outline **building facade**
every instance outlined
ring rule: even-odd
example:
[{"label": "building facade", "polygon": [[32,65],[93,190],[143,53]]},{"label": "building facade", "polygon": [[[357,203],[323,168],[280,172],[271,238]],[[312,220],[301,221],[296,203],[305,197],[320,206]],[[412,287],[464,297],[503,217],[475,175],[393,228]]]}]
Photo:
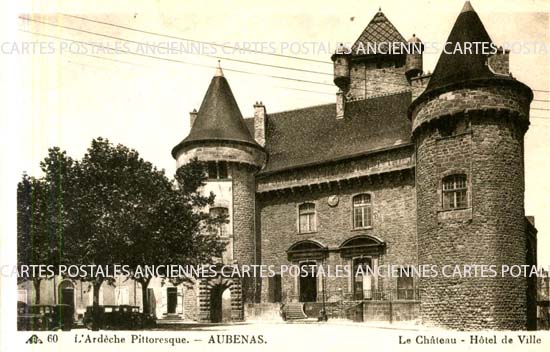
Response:
[{"label": "building facade", "polygon": [[[530,329],[536,321],[536,283],[526,277],[416,277],[411,271],[423,265],[511,265],[536,264],[536,230],[524,213],[524,137],[529,125],[529,107],[533,96],[530,88],[513,78],[508,69],[509,53],[503,49],[494,54],[442,54],[433,73],[423,73],[422,52],[385,54],[360,51],[384,43],[407,43],[423,48],[418,36],[406,40],[381,11],[377,12],[350,50],[340,50],[332,56],[337,91],[334,103],[271,114],[261,102],[254,104],[254,117],[244,119],[220,67],[213,78],[199,110],[191,112],[191,133],[171,151],[178,167],[195,157],[207,163],[209,177],[204,191],[216,193],[216,203],[209,212],[228,215],[229,222],[218,230],[228,245],[222,261],[226,264],[287,266],[296,265],[308,274],[298,277],[278,272],[271,277],[198,279],[196,283],[176,287],[153,282],[150,286],[158,317],[181,318],[208,322],[277,317],[280,309],[287,319],[324,316],[360,320],[411,321],[454,329]],[[492,42],[469,2],[465,3],[446,42]],[[339,265],[352,269],[347,275],[325,277],[314,274],[317,267]],[[382,277],[367,273],[389,264],[399,267],[398,277]],[[353,275],[360,269],[367,275]]]}]

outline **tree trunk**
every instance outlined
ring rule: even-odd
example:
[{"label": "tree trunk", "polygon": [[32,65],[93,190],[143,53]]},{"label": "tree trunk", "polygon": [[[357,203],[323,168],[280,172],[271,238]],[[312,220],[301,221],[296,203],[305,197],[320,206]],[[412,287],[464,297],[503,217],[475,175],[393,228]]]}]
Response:
[{"label": "tree trunk", "polygon": [[92,326],[92,331],[96,331],[100,329],[98,318],[99,320],[99,295],[101,286],[103,282],[103,279],[99,279],[94,280],[93,285],[93,306],[92,313],[93,311],[92,317],[93,315]]},{"label": "tree trunk", "polygon": [[146,314],[150,314],[150,308],[148,296],[148,286],[151,280],[151,278],[142,278],[137,281],[141,284],[142,296],[143,313]]},{"label": "tree trunk", "polygon": [[41,281],[43,281],[39,278],[33,278],[33,284],[35,292],[35,304],[40,304],[40,298],[41,300],[40,291]]}]

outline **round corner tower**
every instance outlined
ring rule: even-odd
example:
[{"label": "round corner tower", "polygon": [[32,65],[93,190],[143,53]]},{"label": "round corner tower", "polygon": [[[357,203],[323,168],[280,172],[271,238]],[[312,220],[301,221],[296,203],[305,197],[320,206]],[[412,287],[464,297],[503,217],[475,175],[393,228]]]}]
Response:
[{"label": "round corner tower", "polygon": [[[496,74],[487,64],[487,56],[482,54],[460,55],[442,53],[425,92],[414,101],[408,110],[412,123],[412,135],[416,148],[417,227],[419,265],[437,265],[439,275],[420,278],[422,320],[426,324],[461,330],[492,329],[518,330],[528,328],[528,312],[527,277],[500,276],[502,266],[523,265],[529,263],[526,253],[527,241],[524,208],[524,136],[529,124],[529,108],[533,95],[528,87],[507,75]],[[489,36],[475,11],[467,1],[446,42],[454,43],[477,42],[490,42]],[[458,266],[462,275],[455,275],[454,270]],[[463,269],[470,265],[470,275]]]},{"label": "round corner tower", "polygon": [[[240,111],[227,80],[224,76],[222,70],[218,67],[195,118],[190,120],[192,124],[190,134],[171,151],[178,168],[194,158],[206,163],[208,176],[204,190],[215,194],[214,204],[210,209],[222,210],[227,215],[230,222],[221,231],[220,235],[228,244],[222,259],[225,265],[256,265],[255,197],[255,175],[264,166],[266,158],[265,150],[252,137]],[[254,286],[250,280],[242,280],[242,302],[254,301]]]}]

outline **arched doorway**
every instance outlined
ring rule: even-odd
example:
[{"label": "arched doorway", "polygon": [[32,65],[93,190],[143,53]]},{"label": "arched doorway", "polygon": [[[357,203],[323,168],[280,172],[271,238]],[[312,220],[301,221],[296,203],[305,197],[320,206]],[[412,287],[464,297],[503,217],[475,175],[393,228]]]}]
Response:
[{"label": "arched doorway", "polygon": [[300,302],[316,302],[319,289],[318,286],[319,282],[316,274],[317,266],[323,263],[328,254],[328,250],[327,247],[315,241],[309,240],[305,240],[293,244],[287,251],[288,260],[294,263],[299,263],[300,269],[300,274],[295,283],[295,293],[298,295],[293,299],[297,299]]},{"label": "arched doorway", "polygon": [[[199,283],[199,315],[198,317],[201,322],[219,322],[225,319],[233,321],[242,321],[244,316],[242,300],[242,283],[241,278],[224,278],[220,277],[202,279]],[[226,299],[227,304],[223,305],[223,295],[226,290],[225,297],[230,296],[230,301]],[[231,306],[230,313],[228,308],[226,308],[227,314],[223,313],[225,305],[228,307]]]},{"label": "arched doorway", "polygon": [[210,296],[210,314],[211,322],[215,323],[226,322],[231,321],[231,312],[232,308],[231,303],[231,294],[230,290],[227,286],[221,285],[216,285],[211,289]]},{"label": "arched doorway", "polygon": [[74,285],[70,280],[63,280],[58,286],[58,303],[61,304],[65,304],[69,305],[74,309],[75,302]]},{"label": "arched doorway", "polygon": [[379,257],[384,254],[385,248],[385,243],[379,239],[375,237],[364,235],[357,235],[346,240],[340,245],[339,249],[341,257],[348,260],[351,265],[352,269],[350,276],[353,298],[355,300],[361,300],[380,299],[382,293],[378,291],[378,285],[377,278],[373,275],[378,264]]},{"label": "arched doorway", "polygon": [[58,288],[58,304],[68,305],[70,307],[64,307],[58,306],[59,319],[60,320],[56,321],[57,327],[61,327],[65,330],[66,329],[70,329],[73,321],[76,317],[75,302],[75,286],[73,282],[69,280],[64,280],[59,283]]}]

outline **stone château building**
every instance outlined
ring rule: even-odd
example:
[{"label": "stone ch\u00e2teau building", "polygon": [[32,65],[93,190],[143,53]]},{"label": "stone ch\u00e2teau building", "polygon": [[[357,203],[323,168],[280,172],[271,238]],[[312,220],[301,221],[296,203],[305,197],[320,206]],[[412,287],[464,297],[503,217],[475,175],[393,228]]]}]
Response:
[{"label": "stone ch\u00e2teau building", "polygon": [[[209,163],[211,171],[208,187],[219,195],[214,211],[228,213],[230,220],[227,229],[231,261],[238,264],[299,265],[341,265],[373,267],[389,263],[407,268],[424,264],[446,265],[465,264],[524,264],[533,262],[531,247],[535,231],[524,215],[524,159],[523,138],[529,124],[530,89],[508,73],[508,52],[502,51],[490,57],[482,54],[460,55],[442,54],[432,75],[422,74],[422,53],[357,55],[357,47],[371,43],[407,42],[382,12],[378,12],[349,51],[335,54],[335,83],[340,88],[335,103],[270,114],[262,103],[254,104],[254,118],[243,119],[227,81],[219,69],[213,79],[198,113],[191,113],[191,133],[171,151],[179,167],[194,156]],[[277,276],[239,283],[242,300],[250,314],[262,309],[262,303],[281,302],[291,307],[295,301],[306,314],[315,316],[323,299],[328,314],[343,315],[358,304],[367,319],[384,314],[385,303],[391,299],[398,313],[393,319],[421,319],[424,323],[456,328],[522,329],[528,327],[529,317],[534,311],[534,290],[529,298],[527,278],[433,278],[349,276],[345,277]],[[480,19],[467,1],[450,32],[448,43],[492,42]],[[209,318],[213,294],[206,283],[201,292],[200,318]],[[414,35],[409,41],[420,43]]]},{"label": "stone ch\u00e2teau building", "polygon": [[[216,193],[216,204],[209,210],[215,214],[228,214],[229,223],[218,230],[228,245],[223,261],[230,264],[301,265],[349,265],[353,270],[391,264],[409,270],[420,265],[488,264],[535,264],[536,228],[524,215],[524,137],[529,125],[529,107],[533,96],[530,88],[513,78],[508,69],[508,51],[502,50],[491,56],[480,54],[441,54],[433,74],[423,72],[421,53],[357,54],[357,46],[386,42],[407,42],[381,11],[377,13],[349,51],[333,54],[335,82],[339,89],[334,103],[271,114],[261,102],[254,105],[254,117],[243,118],[226,78],[218,68],[198,111],[191,112],[191,133],[171,150],[178,167],[195,158],[207,162],[209,178],[205,189]],[[387,277],[362,276],[330,277],[276,275],[272,277],[200,279],[195,285],[180,287],[151,282],[151,292],[156,298],[157,315],[207,321],[252,319],[278,313],[280,305],[287,317],[318,316],[323,308],[330,317],[388,321],[408,320],[455,329],[531,329],[536,308],[536,293],[533,281],[527,278]],[[466,2],[449,35],[448,43],[492,42],[471,3]],[[228,287],[230,294],[230,316],[222,317],[222,294]],[[413,35],[409,42],[419,44],[421,39]]]}]

